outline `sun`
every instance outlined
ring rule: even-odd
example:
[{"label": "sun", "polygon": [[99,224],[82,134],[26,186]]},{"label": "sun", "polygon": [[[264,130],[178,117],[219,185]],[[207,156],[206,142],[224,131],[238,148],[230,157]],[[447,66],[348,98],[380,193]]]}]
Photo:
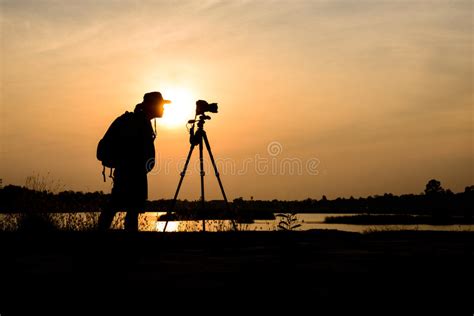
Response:
[{"label": "sun", "polygon": [[171,88],[163,89],[162,93],[164,98],[172,101],[172,104],[166,104],[164,110],[164,114],[162,118],[157,121],[162,126],[169,128],[181,127],[185,125],[189,119],[193,119],[195,111],[195,99],[193,93],[188,89],[175,87]]}]

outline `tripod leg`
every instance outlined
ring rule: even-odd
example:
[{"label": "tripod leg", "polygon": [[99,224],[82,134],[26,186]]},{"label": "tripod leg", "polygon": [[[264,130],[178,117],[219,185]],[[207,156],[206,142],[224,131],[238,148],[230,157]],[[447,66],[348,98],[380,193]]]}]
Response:
[{"label": "tripod leg", "polygon": [[[180,179],[176,190],[175,193],[171,207],[171,208],[167,213],[167,215],[172,212],[173,212],[177,201],[178,196],[187,168],[194,149],[195,145],[192,144],[189,151],[183,170],[180,175]],[[165,232],[168,224],[168,220],[167,218],[164,228],[163,232]]]},{"label": "tripod leg", "polygon": [[[200,171],[201,191],[201,210],[203,215],[204,215],[205,201],[204,180],[204,175],[205,175],[203,163],[203,146],[202,137],[200,138],[199,147],[199,153]],[[204,233],[206,230],[205,224],[205,220],[203,217],[202,224],[202,229]]]},{"label": "tripod leg", "polygon": [[[211,149],[209,141],[205,132],[203,132],[203,138],[210,157],[215,173],[222,194],[226,204],[227,210],[230,214],[230,209],[228,200],[221,180],[220,177]],[[234,230],[237,230],[237,226],[234,219],[230,219]]]}]

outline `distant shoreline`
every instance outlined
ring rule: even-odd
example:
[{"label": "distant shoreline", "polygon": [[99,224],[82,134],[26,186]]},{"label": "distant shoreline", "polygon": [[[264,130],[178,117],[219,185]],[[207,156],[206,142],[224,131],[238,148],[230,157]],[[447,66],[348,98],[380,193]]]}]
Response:
[{"label": "distant shoreline", "polygon": [[360,214],[361,215],[339,216],[332,216],[326,217],[324,223],[329,224],[341,224],[364,225],[461,225],[463,224],[470,225],[474,223],[472,218],[455,217],[439,218],[434,218],[430,216],[399,215],[390,215],[384,214],[380,215]]}]

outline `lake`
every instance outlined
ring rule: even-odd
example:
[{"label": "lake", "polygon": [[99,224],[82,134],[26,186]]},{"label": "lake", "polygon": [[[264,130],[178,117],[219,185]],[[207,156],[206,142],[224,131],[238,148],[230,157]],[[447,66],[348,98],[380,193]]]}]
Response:
[{"label": "lake", "polygon": [[[446,231],[474,231],[474,225],[395,225],[365,225],[343,224],[330,224],[324,223],[325,218],[331,216],[349,216],[358,214],[312,214],[302,213],[297,215],[298,222],[302,226],[297,230],[322,229],[333,229],[350,232],[361,232],[384,230],[423,230]],[[276,230],[280,219],[278,218],[274,220],[257,220],[251,224],[238,224],[239,229],[243,230],[258,231],[265,231]],[[185,221],[181,222],[177,221],[170,222],[168,224],[167,231],[198,231],[202,229],[202,221]],[[230,221],[206,221],[206,229],[209,231],[218,231],[227,230],[231,225]],[[156,221],[156,224],[151,226],[150,230],[154,230],[163,231],[165,222],[160,221]]]},{"label": "lake", "polygon": [[[351,232],[361,232],[395,230],[422,230],[445,231],[474,231],[474,225],[470,224],[452,225],[365,225],[343,224],[330,224],[324,223],[325,218],[329,216],[339,216],[358,215],[356,214],[312,214],[302,213],[297,215],[298,224],[302,225],[296,230],[323,229],[330,229]],[[90,212],[86,213],[65,213],[49,214],[47,218],[57,226],[64,229],[81,230],[94,227],[99,214],[98,212]],[[165,213],[149,212],[151,213],[140,214],[140,230],[145,231],[162,231],[165,225],[165,221],[158,221],[157,218]],[[278,218],[274,220],[257,220],[253,223],[249,224],[237,224],[239,230],[254,231],[269,231],[276,230],[280,219]],[[202,230],[202,221],[169,221],[166,232],[189,232]],[[206,220],[206,231],[227,231],[231,229],[233,224],[228,220]],[[14,228],[18,222],[19,214],[0,214],[0,230],[10,230]],[[113,224],[113,228],[118,229],[123,228],[123,223],[124,213],[119,213],[115,218]]]}]

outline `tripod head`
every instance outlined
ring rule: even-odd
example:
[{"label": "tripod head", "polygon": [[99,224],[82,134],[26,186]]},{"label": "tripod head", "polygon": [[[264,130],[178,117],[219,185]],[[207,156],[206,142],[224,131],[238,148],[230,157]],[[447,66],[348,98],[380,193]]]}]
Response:
[{"label": "tripod head", "polygon": [[204,114],[200,114],[202,115],[199,115],[197,119],[196,118],[191,120],[188,120],[188,124],[193,124],[198,123],[198,126],[201,121],[203,125],[205,120],[209,120],[212,118],[209,116]]},{"label": "tripod head", "polygon": [[[197,118],[188,121],[188,124],[192,124],[192,127],[189,129],[190,137],[189,141],[191,145],[198,145],[201,140],[202,133],[204,133],[204,124],[206,120],[210,120],[212,118],[209,116],[204,114],[200,114]],[[195,133],[195,125],[197,122],[198,129]]]}]

